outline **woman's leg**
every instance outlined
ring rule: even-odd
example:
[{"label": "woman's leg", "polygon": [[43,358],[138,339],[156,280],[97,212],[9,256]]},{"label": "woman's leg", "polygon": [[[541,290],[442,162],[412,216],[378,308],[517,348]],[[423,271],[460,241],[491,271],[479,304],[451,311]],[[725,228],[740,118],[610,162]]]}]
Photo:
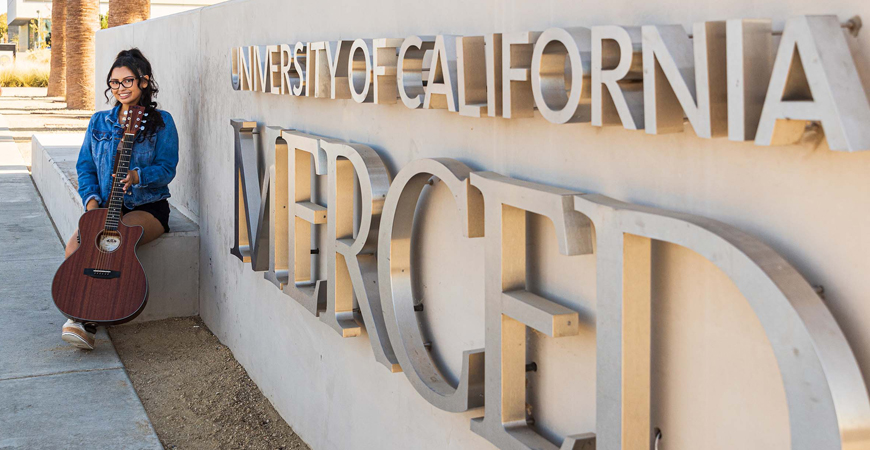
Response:
[{"label": "woman's leg", "polygon": [[79,248],[80,244],[78,240],[79,233],[77,228],[76,230],[69,239],[66,245],[65,254],[65,258],[68,258],[73,252]]},{"label": "woman's leg", "polygon": [[[95,343],[95,339],[96,327],[91,324],[83,324],[69,319],[62,327],[62,340],[67,342],[76,347],[87,350],[93,350]],[[77,228],[68,241],[65,250],[65,258],[69,258],[70,255],[79,248],[79,232]]]},{"label": "woman's leg", "polygon": [[144,233],[139,242],[140,246],[152,241],[156,239],[165,232],[162,224],[151,213],[144,211],[132,211],[123,215],[122,220],[123,223],[129,226],[142,226],[144,229]]}]

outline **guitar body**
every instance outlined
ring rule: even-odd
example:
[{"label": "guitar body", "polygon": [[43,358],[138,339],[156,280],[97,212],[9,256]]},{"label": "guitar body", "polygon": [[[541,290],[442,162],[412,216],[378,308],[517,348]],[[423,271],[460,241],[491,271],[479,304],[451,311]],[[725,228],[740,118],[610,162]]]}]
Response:
[{"label": "guitar body", "polygon": [[62,263],[55,275],[52,286],[52,295],[56,306],[66,317],[81,322],[91,322],[106,325],[122,324],[133,319],[143,310],[147,300],[148,286],[145,272],[136,254],[136,247],[144,232],[141,226],[130,227],[119,221],[116,230],[107,231],[103,228],[110,210],[102,208],[88,211],[79,220],[80,247]]}]

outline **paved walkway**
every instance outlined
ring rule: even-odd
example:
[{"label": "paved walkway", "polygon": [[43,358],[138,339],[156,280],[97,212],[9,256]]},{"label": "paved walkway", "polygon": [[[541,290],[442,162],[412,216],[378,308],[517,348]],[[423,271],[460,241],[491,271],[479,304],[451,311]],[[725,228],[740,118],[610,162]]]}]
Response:
[{"label": "paved walkway", "polygon": [[0,115],[6,118],[9,129],[8,135],[12,137],[17,145],[27,167],[31,166],[31,154],[30,136],[35,133],[82,133],[86,130],[92,111],[68,110],[64,98],[46,97],[47,88],[16,88],[4,87],[0,99]]},{"label": "paved walkway", "polygon": [[52,276],[63,258],[63,247],[46,212],[4,118],[0,115],[0,244],[0,316],[3,320],[5,338],[0,344],[0,449],[62,449],[73,448],[162,449],[161,445],[106,332],[101,329],[97,336],[97,348],[89,353],[76,349],[60,341],[60,328],[65,319],[54,306],[50,295]]}]

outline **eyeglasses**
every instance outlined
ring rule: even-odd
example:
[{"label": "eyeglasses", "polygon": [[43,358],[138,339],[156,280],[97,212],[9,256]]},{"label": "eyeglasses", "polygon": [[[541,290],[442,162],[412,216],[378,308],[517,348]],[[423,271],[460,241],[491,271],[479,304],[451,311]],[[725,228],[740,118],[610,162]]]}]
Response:
[{"label": "eyeglasses", "polygon": [[131,88],[136,80],[136,77],[129,77],[120,81],[113,79],[108,82],[109,87],[113,90],[118,90],[122,86],[126,88]]}]

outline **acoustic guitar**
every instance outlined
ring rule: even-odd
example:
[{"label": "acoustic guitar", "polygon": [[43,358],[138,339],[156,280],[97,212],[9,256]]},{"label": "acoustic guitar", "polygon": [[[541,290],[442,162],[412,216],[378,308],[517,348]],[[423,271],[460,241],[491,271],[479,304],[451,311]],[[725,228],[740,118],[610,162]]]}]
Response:
[{"label": "acoustic guitar", "polygon": [[145,230],[140,226],[128,226],[121,221],[124,191],[122,180],[126,177],[132,154],[133,143],[138,131],[144,128],[146,114],[142,106],[132,106],[125,114],[122,120],[126,130],[116,152],[113,171],[115,175],[107,208],[94,209],[83,214],[79,221],[80,247],[61,264],[55,275],[52,286],[52,295],[56,306],[65,316],[76,321],[109,325],[120,324],[134,319],[144,308],[148,294],[148,285],[145,272],[136,254],[136,247]]}]

